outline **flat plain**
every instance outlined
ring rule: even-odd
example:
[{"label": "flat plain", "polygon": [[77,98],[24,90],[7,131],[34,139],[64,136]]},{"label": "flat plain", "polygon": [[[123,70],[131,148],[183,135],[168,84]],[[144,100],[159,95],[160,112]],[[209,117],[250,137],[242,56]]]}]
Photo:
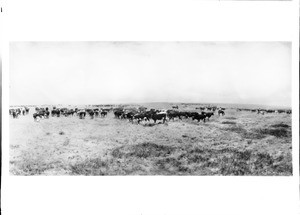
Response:
[{"label": "flat plain", "polygon": [[[263,115],[251,112],[241,111],[228,107],[225,112],[225,116],[218,116],[217,112],[206,122],[199,122],[188,119],[177,119],[168,121],[164,124],[159,122],[155,123],[151,122],[132,123],[124,119],[116,119],[111,111],[106,117],[98,117],[91,119],[88,115],[84,120],[75,115],[66,117],[52,117],[35,122],[32,116],[34,112],[32,107],[28,115],[20,116],[16,119],[11,117],[9,122],[10,136],[10,175],[17,175],[282,175],[287,176],[292,175],[292,149],[291,114],[268,113]],[[148,107],[170,109],[172,105],[159,104],[148,104]],[[195,110],[196,105],[180,105],[181,110]]]}]

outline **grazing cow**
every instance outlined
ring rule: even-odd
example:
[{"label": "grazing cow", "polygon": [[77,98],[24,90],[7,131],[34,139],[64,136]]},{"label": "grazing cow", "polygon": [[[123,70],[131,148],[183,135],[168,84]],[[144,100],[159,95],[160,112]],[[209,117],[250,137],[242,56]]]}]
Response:
[{"label": "grazing cow", "polygon": [[174,109],[178,109],[178,105],[174,106],[171,107]]},{"label": "grazing cow", "polygon": [[218,110],[218,114],[220,117],[220,115],[224,116],[225,114],[226,113],[222,110]]},{"label": "grazing cow", "polygon": [[52,117],[54,117],[56,115],[58,117],[60,117],[60,110],[58,109],[53,109],[51,112]]},{"label": "grazing cow", "polygon": [[106,117],[107,115],[107,111],[102,111],[101,113],[101,117]]},{"label": "grazing cow", "polygon": [[18,118],[19,114],[19,112],[15,111],[13,111],[12,114],[13,118]]},{"label": "grazing cow", "polygon": [[167,115],[170,121],[172,118],[174,122],[175,117],[176,118],[179,118],[181,121],[181,113],[178,111],[171,110],[167,110]]},{"label": "grazing cow", "polygon": [[[203,115],[206,115],[207,119],[209,120],[211,116],[215,114],[213,112],[202,112]],[[224,114],[226,114],[224,113]],[[224,111],[223,111],[224,112]]]},{"label": "grazing cow", "polygon": [[47,110],[42,113],[46,119],[49,119],[50,112]]},{"label": "grazing cow", "polygon": [[117,110],[114,112],[115,118],[120,118],[122,115],[123,113],[124,115],[124,111],[122,110]]},{"label": "grazing cow", "polygon": [[84,119],[86,115],[86,114],[85,110],[79,110],[78,113],[80,119]]},{"label": "grazing cow", "polygon": [[37,121],[38,119],[38,117],[40,117],[38,113],[34,113],[33,115],[34,121]]},{"label": "grazing cow", "polygon": [[197,114],[199,115],[194,115],[192,118],[192,120],[198,120],[196,121],[200,122],[200,120],[204,120],[203,121],[205,124],[206,115],[202,114]]},{"label": "grazing cow", "polygon": [[263,115],[267,112],[264,110],[258,109],[257,112],[257,114],[262,114]]},{"label": "grazing cow", "polygon": [[100,112],[99,110],[94,110],[95,116],[96,117],[98,117]]},{"label": "grazing cow", "polygon": [[45,116],[45,112],[41,111],[37,112],[33,114],[34,121],[40,121],[38,119],[44,118]]},{"label": "grazing cow", "polygon": [[167,115],[168,114],[162,113],[159,114],[155,113],[151,115],[151,119],[155,120],[154,121],[155,124],[157,120],[163,120],[163,123],[165,123]]},{"label": "grazing cow", "polygon": [[133,119],[136,119],[139,125],[140,121],[144,120],[151,121],[148,119],[152,116],[147,113],[137,113],[139,114],[135,114],[133,117]]},{"label": "grazing cow", "polygon": [[95,114],[93,110],[89,109],[86,110],[86,111],[90,116],[92,120],[94,118],[94,114]]},{"label": "grazing cow", "polygon": [[124,116],[125,119],[129,119],[130,122],[133,122],[134,116],[134,115],[138,113],[132,112],[127,112],[129,113],[125,113]]},{"label": "grazing cow", "polygon": [[191,117],[194,118],[192,117],[197,116],[200,114],[197,112],[186,112],[186,116],[189,118]]},{"label": "grazing cow", "polygon": [[269,110],[271,109],[267,110],[266,109],[266,113],[275,113],[275,110]]}]

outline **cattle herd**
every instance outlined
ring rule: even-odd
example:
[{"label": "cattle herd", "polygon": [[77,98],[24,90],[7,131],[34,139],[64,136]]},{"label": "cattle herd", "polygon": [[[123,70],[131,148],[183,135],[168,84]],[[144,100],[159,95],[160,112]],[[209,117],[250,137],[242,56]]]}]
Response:
[{"label": "cattle herd", "polygon": [[24,107],[17,108],[13,109],[9,109],[9,114],[14,118],[18,118],[19,115],[25,115],[29,114],[29,110],[30,110],[29,108],[24,106]]},{"label": "cattle herd", "polygon": [[[43,119],[47,119],[51,116],[52,117],[60,117],[62,116],[67,117],[76,116],[84,120],[87,116],[91,119],[99,117],[106,117],[109,112],[113,112],[114,117],[117,119],[126,119],[133,123],[137,121],[138,125],[141,121],[150,122],[151,119],[155,123],[158,121],[162,121],[162,123],[172,120],[177,119],[182,120],[183,118],[187,119],[196,120],[199,122],[209,120],[212,116],[216,114],[220,116],[225,116],[225,108],[221,107],[211,106],[207,106],[195,107],[196,111],[188,110],[180,110],[178,105],[172,106],[172,109],[149,109],[143,106],[131,108],[124,106],[113,107],[112,105],[105,105],[109,107],[78,108],[56,108],[54,105],[51,110],[47,107],[35,107],[34,110],[33,117],[34,121],[38,121],[43,118]],[[246,111],[264,115],[268,113],[283,113],[290,114],[293,112],[289,109],[256,109],[236,108],[236,111]],[[29,114],[29,108],[25,106],[21,107],[9,109],[9,113],[13,118],[17,118],[21,115],[25,115]]]}]

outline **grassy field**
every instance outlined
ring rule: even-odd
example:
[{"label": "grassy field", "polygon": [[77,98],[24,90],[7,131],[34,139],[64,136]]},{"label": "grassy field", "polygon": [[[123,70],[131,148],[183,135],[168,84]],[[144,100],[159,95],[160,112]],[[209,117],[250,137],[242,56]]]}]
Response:
[{"label": "grassy field", "polygon": [[[260,115],[248,112],[238,112],[234,109],[227,109],[225,117],[215,115],[206,123],[194,121],[188,119],[169,121],[164,124],[142,123],[140,125],[131,123],[126,120],[115,119],[110,112],[106,118],[82,119],[75,117],[66,117],[43,119],[39,122],[34,122],[32,114],[21,116],[17,119],[10,118],[10,174],[15,175],[292,175],[292,149],[291,126],[291,115],[285,114],[270,114]],[[185,105],[181,108],[195,110],[192,106]],[[168,108],[156,104],[155,108]]]}]

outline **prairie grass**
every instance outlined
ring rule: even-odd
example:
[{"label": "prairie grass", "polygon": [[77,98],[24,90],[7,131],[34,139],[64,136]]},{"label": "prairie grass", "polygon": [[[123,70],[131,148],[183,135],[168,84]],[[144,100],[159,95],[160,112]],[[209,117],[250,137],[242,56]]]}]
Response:
[{"label": "prairie grass", "polygon": [[288,176],[292,175],[292,147],[291,116],[270,114],[262,116],[255,113],[237,112],[226,108],[226,116],[213,115],[208,122],[198,122],[188,119],[169,121],[164,124],[151,122],[131,123],[126,120],[115,119],[111,112],[106,118],[84,119],[78,119],[78,117],[66,117],[43,119],[38,123],[33,121],[32,115],[23,116],[16,120],[10,120],[10,173],[14,175],[281,175]]},{"label": "prairie grass", "polygon": [[[132,171],[134,166],[141,175],[203,175],[276,175],[280,169],[280,174],[287,175],[291,175],[292,171],[291,156],[285,161],[282,156],[277,158],[267,153],[260,153],[249,150],[241,151],[233,148],[215,149],[211,149],[204,147],[190,145],[182,146],[166,146],[153,143],[142,143],[144,144],[118,147],[111,151],[111,157],[104,160],[99,158],[89,159],[71,166],[72,175],[113,175],[125,173],[135,175],[136,171]],[[144,168],[150,164],[150,168]],[[140,168],[135,167],[138,163]],[[214,172],[210,171],[214,168]]]}]

